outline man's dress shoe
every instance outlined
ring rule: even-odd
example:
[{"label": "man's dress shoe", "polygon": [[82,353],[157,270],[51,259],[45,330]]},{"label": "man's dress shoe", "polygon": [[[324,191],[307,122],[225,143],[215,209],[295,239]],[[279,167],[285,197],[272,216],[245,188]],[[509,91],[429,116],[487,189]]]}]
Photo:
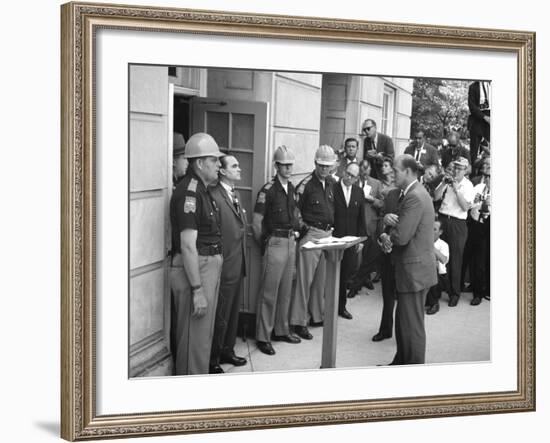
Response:
[{"label": "man's dress shoe", "polygon": [[275,341],[281,341],[286,342],[292,344],[296,344],[301,342],[300,338],[292,334],[287,334],[289,335],[280,335],[282,336],[276,335],[272,335],[272,340]]},{"label": "man's dress shoe", "polygon": [[351,320],[353,317],[351,313],[345,309],[339,311],[338,315],[346,319]]},{"label": "man's dress shoe", "polygon": [[222,354],[220,357],[220,363],[226,363],[231,364],[235,366],[242,366],[246,365],[247,361],[246,359],[238,356],[236,356],[234,352],[226,354]]},{"label": "man's dress shoe", "polygon": [[312,320],[309,321],[309,326],[314,327],[322,327],[324,323],[322,322],[324,321],[315,322]]},{"label": "man's dress shoe", "polygon": [[257,344],[258,349],[263,353],[269,355],[274,355],[275,353],[275,351],[272,346],[270,342],[268,342],[258,341]]},{"label": "man's dress shoe", "polygon": [[459,299],[459,296],[454,295],[450,297],[450,300],[448,304],[449,307],[456,307],[458,303]]},{"label": "man's dress shoe", "polygon": [[428,308],[426,313],[429,315],[431,315],[435,314],[439,311],[440,307],[439,303],[435,303],[435,304],[431,306]]},{"label": "man's dress shoe", "polygon": [[224,373],[224,370],[218,365],[212,365],[210,366],[209,367],[209,374],[219,374]]},{"label": "man's dress shoe", "polygon": [[479,305],[482,301],[482,298],[478,297],[475,297],[471,300],[470,305],[475,306]]},{"label": "man's dress shoe", "polygon": [[295,333],[301,338],[307,340],[311,340],[313,337],[306,326],[295,326]]},{"label": "man's dress shoe", "polygon": [[380,333],[375,334],[372,338],[373,343],[374,342],[378,342],[381,341],[385,339],[391,338],[391,335],[386,335],[379,332]]}]

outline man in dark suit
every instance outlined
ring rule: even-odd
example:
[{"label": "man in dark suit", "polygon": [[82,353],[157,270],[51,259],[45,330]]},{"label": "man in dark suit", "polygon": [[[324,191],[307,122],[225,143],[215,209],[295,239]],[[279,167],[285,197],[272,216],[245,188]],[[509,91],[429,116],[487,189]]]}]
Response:
[{"label": "man in dark suit", "polygon": [[424,306],[429,288],[437,283],[435,256],[433,250],[433,227],[435,215],[431,198],[426,190],[417,180],[418,166],[414,158],[405,154],[397,158],[394,164],[395,184],[402,190],[397,214],[386,214],[384,218],[385,224],[391,226],[390,233],[383,233],[380,237],[384,250],[392,252],[392,257],[395,267],[397,302],[395,327],[397,351],[391,365],[418,364],[425,364],[426,336],[424,322]]},{"label": "man in dark suit", "polygon": [[387,135],[377,132],[376,122],[371,119],[366,119],[362,125],[362,131],[365,136],[364,143],[364,158],[367,158],[371,164],[371,176],[380,179],[381,177],[380,169],[384,158],[387,157],[393,159],[394,155],[394,148],[392,139]]},{"label": "man in dark suit", "polygon": [[468,95],[468,105],[470,112],[468,119],[468,129],[470,133],[470,161],[473,166],[477,158],[480,144],[483,138],[490,143],[490,82],[484,81],[475,81],[469,86]]},{"label": "man in dark suit", "polygon": [[459,134],[455,132],[451,132],[448,139],[448,145],[442,150],[441,155],[441,159],[442,167],[445,169],[452,163],[460,157],[470,158],[470,151],[461,144]]},{"label": "man in dark suit", "polygon": [[349,285],[350,290],[348,297],[353,298],[359,291],[364,286],[373,291],[374,287],[370,277],[372,272],[379,270],[379,265],[381,253],[380,249],[376,241],[377,235],[377,229],[379,221],[379,214],[384,204],[382,193],[382,185],[380,181],[370,176],[371,168],[368,160],[362,160],[360,163],[360,174],[358,185],[362,190],[365,199],[365,203],[363,207],[363,213],[367,239],[364,243],[362,254],[361,264]]},{"label": "man in dark suit", "polygon": [[[364,222],[363,211],[364,197],[363,192],[359,187],[355,185],[359,177],[359,166],[355,163],[350,163],[346,168],[343,176],[339,183],[334,187],[334,208],[335,212],[333,237],[356,236],[363,236],[366,234]],[[344,252],[340,270],[340,281],[338,311],[340,316],[346,319],[352,319],[352,315],[346,310],[346,285],[348,280],[356,269],[357,261],[357,248],[348,248]],[[357,246],[361,248],[362,244]]]},{"label": "man in dark suit", "polygon": [[[391,255],[391,251],[379,249],[381,251],[379,256],[381,282],[383,302],[382,313],[378,332],[372,337],[372,341],[378,342],[392,337],[393,333],[394,317],[394,310],[396,298],[395,267]],[[380,214],[397,214],[400,202],[401,189],[397,188],[391,188],[386,195],[384,199],[384,205]],[[390,233],[391,226],[385,226],[383,217],[378,225],[377,238],[383,232]]]},{"label": "man in dark suit", "polygon": [[246,359],[235,355],[234,348],[237,332],[239,302],[242,280],[245,274],[246,264],[246,222],[245,211],[240,205],[238,193],[234,188],[236,182],[241,180],[241,171],[238,160],[230,154],[220,158],[219,182],[210,189],[211,196],[218,208],[220,219],[223,249],[223,261],[219,293],[210,360],[210,373],[223,373],[220,363],[227,363],[237,366],[246,365]]},{"label": "man in dark suit", "polygon": [[425,139],[424,132],[420,130],[415,135],[414,142],[409,145],[405,150],[404,153],[413,156],[417,163],[421,166],[423,170],[430,165],[439,165],[439,156],[436,148],[428,143],[427,143]]}]

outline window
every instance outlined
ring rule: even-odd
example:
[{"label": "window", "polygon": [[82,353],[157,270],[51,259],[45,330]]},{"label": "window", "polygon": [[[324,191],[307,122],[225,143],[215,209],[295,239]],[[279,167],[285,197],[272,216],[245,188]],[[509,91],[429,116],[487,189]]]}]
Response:
[{"label": "window", "polygon": [[381,132],[389,136],[393,136],[394,106],[395,96],[395,90],[387,86],[384,86],[383,98],[382,109]]}]

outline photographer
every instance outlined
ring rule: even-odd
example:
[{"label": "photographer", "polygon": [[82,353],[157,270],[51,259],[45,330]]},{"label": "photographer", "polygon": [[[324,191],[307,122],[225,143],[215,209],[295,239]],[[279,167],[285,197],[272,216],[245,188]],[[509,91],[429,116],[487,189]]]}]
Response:
[{"label": "photographer", "polygon": [[441,200],[441,205],[439,211],[439,216],[444,234],[441,238],[448,243],[450,255],[448,265],[450,285],[450,295],[449,307],[456,306],[460,297],[461,283],[461,272],[464,249],[468,233],[466,221],[469,210],[474,200],[474,189],[472,184],[465,176],[469,166],[469,160],[464,157],[459,157],[453,164],[452,174],[449,173],[450,167],[446,172],[440,185],[436,188],[434,197],[436,201]]}]

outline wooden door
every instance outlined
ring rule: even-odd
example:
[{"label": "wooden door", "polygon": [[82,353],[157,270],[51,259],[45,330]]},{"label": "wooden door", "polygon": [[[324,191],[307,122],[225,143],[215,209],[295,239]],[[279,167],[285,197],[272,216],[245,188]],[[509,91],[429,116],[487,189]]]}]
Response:
[{"label": "wooden door", "polygon": [[222,152],[234,155],[239,161],[242,170],[241,181],[236,187],[241,195],[242,205],[246,211],[248,223],[247,230],[248,239],[247,244],[247,275],[242,289],[241,312],[254,313],[256,309],[257,297],[259,290],[261,274],[261,257],[259,248],[253,238],[251,224],[255,199],[259,190],[267,180],[271,162],[266,161],[268,117],[268,104],[264,102],[252,102],[198,97],[193,100],[192,107],[192,132],[207,132],[216,140]]},{"label": "wooden door", "polygon": [[171,374],[171,360],[169,350],[167,313],[170,305],[169,292],[167,251],[170,242],[168,209],[171,186],[171,151],[170,140],[168,71],[166,67],[132,66],[130,70],[129,123],[130,134],[129,147],[129,228],[130,232],[129,245],[129,377]]}]

